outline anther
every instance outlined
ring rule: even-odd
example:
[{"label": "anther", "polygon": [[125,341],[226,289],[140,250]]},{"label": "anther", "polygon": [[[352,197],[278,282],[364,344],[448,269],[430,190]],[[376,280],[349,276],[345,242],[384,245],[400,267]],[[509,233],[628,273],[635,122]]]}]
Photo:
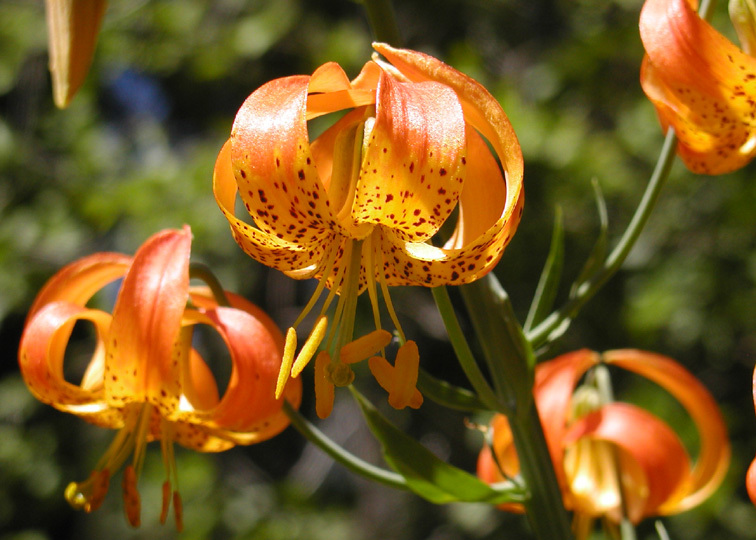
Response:
[{"label": "anther", "polygon": [[328,318],[322,315],[318,319],[295,361],[291,369],[291,377],[297,377],[312,358],[317,350],[326,334]]},{"label": "anther", "polygon": [[392,339],[392,333],[382,329],[377,329],[343,346],[340,351],[340,361],[346,364],[350,364],[358,362],[368,358],[376,354],[389,345]]},{"label": "anther", "polygon": [[135,471],[133,466],[129,465],[124,470],[122,483],[124,503],[124,509],[129,523],[134,527],[139,527],[141,522],[140,516],[141,512],[141,503],[140,496],[137,489],[137,480]]},{"label": "anther", "polygon": [[280,399],[289,376],[294,357],[296,351],[297,341],[296,331],[292,328],[289,328],[287,332],[282,362],[279,373],[276,386],[275,395],[276,399]]},{"label": "anther", "polygon": [[329,416],[332,410],[334,401],[334,386],[327,377],[326,370],[331,364],[331,358],[327,351],[321,351],[317,356],[315,362],[315,377],[314,375],[315,389],[316,411],[319,418],[324,419]]}]

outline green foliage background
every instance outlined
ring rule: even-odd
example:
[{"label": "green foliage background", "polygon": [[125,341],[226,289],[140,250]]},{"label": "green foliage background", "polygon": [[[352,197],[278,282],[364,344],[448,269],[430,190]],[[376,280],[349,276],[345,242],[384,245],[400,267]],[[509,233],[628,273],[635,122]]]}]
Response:
[{"label": "green foliage background", "polygon": [[[371,484],[344,471],[290,430],[272,441],[214,456],[177,452],[187,533],[157,524],[162,467],[157,449],[150,453],[140,485],[143,498],[143,527],[129,530],[123,517],[117,476],[103,508],[91,515],[71,511],[61,495],[69,480],[84,480],[113,435],[34,401],[19,378],[15,356],[25,314],[37,290],[62,265],[97,250],[132,252],[156,230],[190,224],[194,234],[193,259],[211,264],[227,289],[241,292],[267,309],[283,327],[292,323],[313,285],[296,283],[246,258],[234,243],[211,194],[211,176],[215,155],[228,135],[235,112],[248,94],[272,77],[311,72],[324,61],[338,61],[352,77],[370,56],[370,31],[361,4],[345,0],[111,0],[89,81],[66,112],[53,108],[47,62],[43,1],[0,1],[0,341],[4,354],[0,369],[0,540],[90,538],[224,538],[365,540],[521,538],[525,534],[521,519],[480,505],[433,506],[413,496]],[[484,83],[503,104],[518,134],[525,155],[526,209],[522,225],[496,271],[523,319],[548,248],[555,206],[564,210],[567,239],[566,277],[576,276],[599,228],[590,181],[597,178],[609,204],[611,234],[620,234],[639,199],[663,140],[652,108],[639,89],[638,72],[643,52],[636,28],[641,0],[405,0],[395,3],[405,46],[433,54]],[[698,509],[665,521],[673,539],[756,539],[756,515],[743,490],[744,471],[756,450],[751,374],[756,357],[756,166],[717,178],[693,176],[678,163],[647,229],[619,275],[586,307],[554,354],[574,349],[646,348],[675,357],[697,374],[720,402],[733,439],[733,464],[718,495]],[[481,441],[479,433],[464,426],[465,416],[429,404],[417,412],[392,417],[439,456],[472,471]],[[423,365],[433,373],[464,385],[428,290],[404,289],[393,292],[406,332],[419,341]],[[378,448],[345,392],[330,419],[318,425],[329,435],[366,459],[380,462]],[[693,450],[697,443],[693,427],[671,400],[651,387],[617,373],[619,397],[642,403],[672,422]],[[305,373],[305,414],[314,417],[309,373]],[[72,362],[88,353],[86,338],[72,344]],[[714,24],[729,33],[724,6],[720,5]],[[639,538],[652,537],[651,522],[639,528]]]}]

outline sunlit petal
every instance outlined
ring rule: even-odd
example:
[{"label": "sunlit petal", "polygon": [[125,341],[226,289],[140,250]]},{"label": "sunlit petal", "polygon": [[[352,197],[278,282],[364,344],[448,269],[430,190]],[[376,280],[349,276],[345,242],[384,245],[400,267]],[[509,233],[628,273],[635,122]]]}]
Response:
[{"label": "sunlit petal", "polygon": [[167,415],[177,407],[180,391],[180,371],[178,363],[173,361],[174,345],[177,341],[188,292],[191,233],[187,226],[183,231],[169,230],[154,235],[139,248],[124,280],[113,311],[113,320],[106,345],[107,349],[105,384],[106,397],[115,407],[132,400],[149,400]]},{"label": "sunlit petal", "polygon": [[756,134],[756,59],[744,53],[699,16],[687,0],[647,0],[641,13],[640,24],[641,37],[648,56],[644,62],[641,79],[644,90],[657,107],[663,125],[672,124],[679,139],[678,150],[686,165],[695,172],[710,174],[721,174],[741,167],[756,155],[756,144],[753,139]]},{"label": "sunlit petal", "polygon": [[730,446],[725,425],[717,404],[711,395],[697,379],[677,362],[661,355],[635,350],[618,350],[602,353],[605,362],[637,373],[655,382],[665,389],[683,405],[694,421],[699,432],[700,450],[689,482],[669,501],[658,510],[661,514],[681,512],[699,504],[711,495],[721,483],[728,469],[730,460]]}]

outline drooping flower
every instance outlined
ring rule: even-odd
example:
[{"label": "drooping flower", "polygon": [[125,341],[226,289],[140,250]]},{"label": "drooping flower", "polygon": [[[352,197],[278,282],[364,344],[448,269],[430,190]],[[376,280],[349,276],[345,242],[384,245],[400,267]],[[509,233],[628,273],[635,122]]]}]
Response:
[{"label": "drooping flower", "polygon": [[[625,517],[635,524],[647,516],[679,513],[700,504],[714,492],[723,479],[729,464],[730,449],[724,422],[714,399],[698,380],[674,360],[657,354],[635,350],[615,350],[600,354],[581,349],[537,366],[534,394],[549,450],[562,491],[566,508],[573,510],[575,534],[581,539],[589,537],[594,518],[603,518],[616,525]],[[689,454],[673,430],[664,421],[635,405],[606,399],[599,386],[587,382],[578,386],[584,374],[599,364],[618,367],[645,377],[670,393],[689,413],[699,432],[699,450],[697,459],[692,468]],[[506,416],[496,415],[492,423],[492,448],[484,447],[478,459],[478,475],[487,482],[496,482],[519,474],[519,463]],[[505,510],[515,511],[522,508],[510,504]]]},{"label": "drooping flower", "polygon": [[[756,505],[756,457],[750,465],[747,471],[746,478],[746,486],[749,497],[753,504]],[[753,377],[753,393],[754,405],[756,409],[756,369],[755,367]]]},{"label": "drooping flower", "polygon": [[742,50],[729,41],[696,13],[697,2],[693,0],[646,0],[640,18],[640,33],[647,55],[644,59],[641,72],[642,87],[655,106],[664,129],[672,126],[678,138],[678,153],[691,171],[704,174],[721,174],[741,168],[756,156],[756,59],[753,55],[753,13],[749,14],[743,0],[733,2],[733,21],[741,36]]},{"label": "drooping flower", "polygon": [[107,0],[46,0],[46,13],[48,32],[49,66],[52,78],[54,103],[60,108],[66,108],[84,81],[92,61],[99,31],[107,4]]},{"label": "drooping flower", "polygon": [[[270,81],[250,95],[237,114],[231,136],[217,157],[213,187],[218,204],[229,221],[234,238],[249,256],[296,279],[317,278],[321,283],[304,312],[289,331],[280,382],[298,375],[325,339],[325,350],[318,355],[315,368],[317,413],[322,417],[329,415],[334,387],[350,384],[354,376],[349,364],[373,356],[368,364],[381,385],[388,390],[393,407],[419,406],[423,398],[415,388],[419,358],[416,345],[406,342],[389,297],[387,286],[406,285],[438,286],[470,283],[495,267],[519,222],[523,203],[521,150],[502,107],[480,84],[434,58],[421,53],[375,44],[374,48],[388,60],[370,60],[352,82],[336,63],[327,63],[310,76],[293,76]],[[316,302],[324,287],[331,289],[312,332],[295,362],[296,326]],[[357,296],[367,289],[377,330],[352,341]],[[402,345],[392,366],[381,352],[391,342],[391,334],[381,328],[377,291],[379,286]],[[349,109],[345,114],[311,143],[308,131],[308,120]],[[234,214],[237,192],[255,223],[247,224]],[[439,231],[456,209],[456,223],[443,231],[447,240],[441,244]],[[335,294],[340,298],[330,323],[325,313]]]},{"label": "drooping flower", "polygon": [[[273,396],[283,345],[283,335],[260,309],[235,294],[227,294],[231,307],[221,307],[206,287],[190,287],[189,268],[191,233],[187,226],[182,230],[165,230],[149,238],[132,257],[116,253],[98,253],[79,260],[61,269],[40,291],[28,315],[19,350],[19,364],[26,384],[36,398],[62,411],[72,413],[93,424],[120,430],[86,482],[71,483],[66,490],[66,498],[73,507],[93,512],[103,502],[111,477],[133,453],[133,460],[124,470],[123,489],[127,519],[134,527],[140,524],[140,501],[137,485],[147,442],[159,439],[166,467],[161,522],[165,521],[172,499],[177,526],[181,528],[181,508],[173,442],[201,452],[218,452],[240,444],[250,444],[268,439],[289,425],[282,408],[283,400]],[[192,331],[200,323],[217,331],[229,349],[232,369],[225,393],[220,397],[216,380],[207,363],[192,346]],[[72,382],[63,375],[66,348],[76,321],[89,321],[96,329],[97,345],[80,382]],[[119,278],[123,279],[112,314],[86,306],[96,292]],[[292,381],[284,391],[284,398],[297,408],[301,397],[301,381]]]}]

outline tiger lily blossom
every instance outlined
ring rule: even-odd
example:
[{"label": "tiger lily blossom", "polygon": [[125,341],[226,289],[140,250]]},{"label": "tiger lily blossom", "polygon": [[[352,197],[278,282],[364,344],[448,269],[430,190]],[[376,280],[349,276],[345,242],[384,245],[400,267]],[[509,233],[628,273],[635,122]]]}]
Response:
[{"label": "tiger lily blossom", "polygon": [[743,167],[756,156],[756,58],[753,7],[752,0],[734,0],[730,3],[732,18],[743,46],[742,50],[729,41],[696,13],[697,2],[693,0],[646,0],[640,16],[640,33],[646,53],[641,70],[641,86],[655,106],[663,128],[673,127],[678,140],[677,152],[690,171],[713,175],[726,173]]},{"label": "tiger lily blossom", "polygon": [[[590,536],[594,518],[604,518],[608,527],[616,527],[623,518],[635,523],[648,516],[673,514],[687,510],[701,503],[715,491],[723,479],[729,465],[730,449],[725,426],[716,402],[703,385],[678,363],[668,357],[637,350],[613,350],[601,354],[581,349],[537,366],[534,394],[550,454],[563,495],[565,507],[575,512],[573,525],[577,537],[582,540]],[[613,366],[636,373],[659,385],[668,392],[686,409],[698,429],[700,448],[696,462],[692,467],[689,454],[673,430],[659,418],[632,404],[607,399],[599,384],[578,384],[585,373],[598,366]],[[485,446],[478,459],[478,475],[490,484],[519,474],[519,463],[506,416],[496,415],[492,423],[492,448]],[[523,508],[508,504],[503,510],[517,511]]]},{"label": "tiger lily blossom", "polygon": [[106,0],[46,0],[46,15],[48,31],[49,66],[52,78],[54,103],[61,109],[66,108],[84,81],[92,61],[98,35],[107,5]]},{"label": "tiger lily blossom", "polygon": [[[172,500],[177,528],[182,529],[182,514],[173,442],[201,452],[218,452],[240,444],[251,444],[271,438],[288,425],[288,418],[282,410],[283,398],[297,408],[301,398],[301,381],[291,381],[280,400],[273,396],[283,345],[283,335],[260,309],[235,294],[226,294],[230,307],[220,306],[207,287],[190,287],[189,262],[192,235],[188,226],[181,230],[165,230],[149,238],[132,257],[116,253],[98,253],[81,259],[63,268],[42,288],[28,314],[18,354],[21,373],[32,394],[41,401],[96,425],[119,430],[111,445],[87,481],[70,483],[64,495],[73,507],[90,512],[98,508],[106,495],[111,477],[133,453],[133,460],[123,471],[123,493],[127,518],[132,526],[140,525],[140,497],[136,486],[148,442],[159,439],[166,468],[161,519],[164,523]],[[233,369],[224,394],[220,397],[216,379],[202,356],[192,346],[192,329],[201,324],[215,329],[227,345]],[[90,322],[96,330],[96,347],[79,384],[64,378],[65,351],[75,324],[80,321]],[[94,294],[111,282],[123,278],[112,314],[86,306]]]},{"label": "tiger lily blossom", "polygon": [[[370,357],[369,367],[395,408],[419,406],[423,399],[415,387],[420,356],[414,343],[406,340],[388,294],[388,286],[407,285],[436,286],[470,283],[494,268],[519,223],[523,203],[521,151],[516,136],[501,106],[480,84],[429,55],[375,43],[374,48],[387,60],[370,60],[352,82],[336,63],[326,63],[309,76],[291,76],[270,81],[251,94],[238,112],[231,135],[217,158],[214,175],[214,191],[218,204],[228,220],[235,240],[249,256],[296,279],[316,278],[321,281],[313,297],[289,332],[279,384],[298,375],[325,341],[315,364],[316,410],[321,418],[330,414],[334,386],[350,385],[354,376],[350,365]],[[367,289],[377,330],[352,340],[357,297]],[[326,287],[331,289],[313,329],[295,360],[296,328]],[[384,348],[392,341],[392,334],[381,328],[378,288],[402,343],[393,365],[385,359]],[[311,142],[308,133],[308,120],[349,109],[347,113]],[[234,214],[237,192],[255,224],[247,224]],[[456,225],[443,230],[448,239],[441,242],[438,232],[456,209]],[[340,295],[333,317],[325,313],[335,294]]]}]

